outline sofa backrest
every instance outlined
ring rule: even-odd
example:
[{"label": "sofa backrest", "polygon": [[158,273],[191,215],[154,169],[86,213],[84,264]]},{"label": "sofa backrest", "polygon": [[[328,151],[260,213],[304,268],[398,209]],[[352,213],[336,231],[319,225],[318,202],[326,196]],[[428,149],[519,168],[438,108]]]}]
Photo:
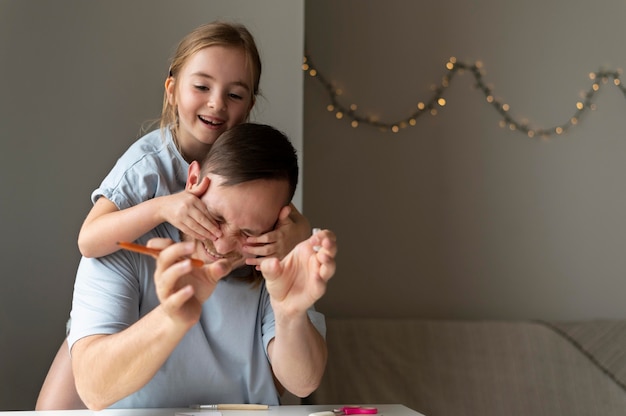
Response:
[{"label": "sofa backrest", "polygon": [[327,319],[328,365],[322,384],[305,402],[315,404],[369,404],[395,403],[402,404],[428,416],[455,416],[466,415],[489,416],[626,415],[626,394],[623,388],[573,342],[550,326],[535,321],[453,321],[443,320]]}]

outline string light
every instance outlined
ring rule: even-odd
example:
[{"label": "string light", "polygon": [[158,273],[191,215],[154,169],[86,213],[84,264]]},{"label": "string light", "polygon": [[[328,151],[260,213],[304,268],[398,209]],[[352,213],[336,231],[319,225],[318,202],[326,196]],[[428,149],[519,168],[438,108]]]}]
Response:
[{"label": "string light", "polygon": [[562,135],[572,127],[578,125],[583,114],[588,111],[594,111],[597,107],[592,101],[595,94],[599,92],[602,86],[612,80],[612,85],[620,89],[626,98],[626,88],[620,80],[621,70],[603,70],[589,73],[589,78],[592,82],[590,89],[581,95],[582,100],[575,103],[576,112],[565,123],[545,128],[532,128],[527,120],[519,121],[511,115],[510,106],[495,97],[491,87],[484,83],[483,63],[479,61],[472,64],[457,61],[456,57],[451,57],[445,65],[447,73],[442,79],[440,84],[430,86],[433,93],[430,99],[418,102],[415,111],[406,118],[392,122],[383,122],[372,116],[367,116],[357,112],[358,105],[352,104],[347,107],[340,103],[338,97],[342,95],[342,90],[334,87],[312,64],[310,57],[304,56],[302,69],[321,83],[327,92],[331,103],[327,106],[327,110],[333,113],[338,120],[347,119],[353,128],[367,125],[375,127],[382,131],[397,133],[403,129],[416,126],[418,118],[425,114],[436,116],[439,108],[444,108],[449,103],[443,96],[445,91],[450,85],[454,77],[458,73],[470,72],[476,81],[476,87],[484,94],[486,102],[494,108],[501,116],[500,126],[523,134],[530,138],[536,137],[545,139],[555,135]]}]

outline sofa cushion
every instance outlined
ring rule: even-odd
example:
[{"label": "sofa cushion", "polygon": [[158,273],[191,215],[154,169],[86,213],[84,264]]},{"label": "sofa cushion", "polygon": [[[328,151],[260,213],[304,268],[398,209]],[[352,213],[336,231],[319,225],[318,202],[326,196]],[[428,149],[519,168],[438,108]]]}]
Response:
[{"label": "sofa cushion", "polygon": [[595,320],[594,321],[545,323],[571,342],[611,378],[626,391],[626,320]]},{"label": "sofa cushion", "polygon": [[[401,403],[428,416],[459,416],[466,415],[487,416],[626,415],[626,394],[622,384],[583,349],[584,340],[595,339],[589,328],[580,343],[575,336],[580,327],[570,326],[557,327],[534,321],[457,321],[443,320],[327,319],[328,365],[322,384],[306,402],[323,404]],[[626,339],[626,326],[615,330],[614,339]],[[626,369],[622,353],[617,366]],[[626,343],[616,346],[626,348]]]}]

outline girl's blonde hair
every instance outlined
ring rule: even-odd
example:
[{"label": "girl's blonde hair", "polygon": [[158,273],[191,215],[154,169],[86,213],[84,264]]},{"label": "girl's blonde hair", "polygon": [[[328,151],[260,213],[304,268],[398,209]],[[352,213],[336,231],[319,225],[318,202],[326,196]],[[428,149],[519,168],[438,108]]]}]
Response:
[{"label": "girl's blonde hair", "polygon": [[[251,94],[253,102],[259,91],[259,86],[261,74],[261,59],[254,38],[244,25],[236,23],[216,21],[201,26],[192,31],[181,40],[172,59],[168,76],[175,77],[193,54],[202,49],[212,46],[222,46],[242,49],[246,56],[246,64],[250,71],[251,78],[253,82]],[[161,130],[170,125],[176,126],[177,112],[176,107],[170,104],[165,90],[160,121]]]}]

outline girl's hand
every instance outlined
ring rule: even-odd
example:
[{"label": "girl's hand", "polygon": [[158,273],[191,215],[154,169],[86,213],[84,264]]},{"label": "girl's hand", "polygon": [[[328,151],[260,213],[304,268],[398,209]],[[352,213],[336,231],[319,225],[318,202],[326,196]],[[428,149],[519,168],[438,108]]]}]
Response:
[{"label": "girl's hand", "polygon": [[166,221],[170,223],[184,233],[195,239],[214,241],[221,236],[221,231],[219,227],[210,216],[205,204],[199,199],[206,191],[209,185],[209,179],[205,177],[199,185],[190,190],[186,190],[175,194],[162,197],[160,212],[160,216]]},{"label": "girl's hand", "polygon": [[255,265],[258,271],[259,266],[263,259],[269,257],[274,257],[280,260],[284,258],[297,244],[307,239],[311,234],[311,228],[307,219],[292,204],[283,208],[279,214],[277,223],[273,230],[260,236],[252,237],[247,237],[244,252],[258,257],[255,258],[246,258],[246,264]]}]

